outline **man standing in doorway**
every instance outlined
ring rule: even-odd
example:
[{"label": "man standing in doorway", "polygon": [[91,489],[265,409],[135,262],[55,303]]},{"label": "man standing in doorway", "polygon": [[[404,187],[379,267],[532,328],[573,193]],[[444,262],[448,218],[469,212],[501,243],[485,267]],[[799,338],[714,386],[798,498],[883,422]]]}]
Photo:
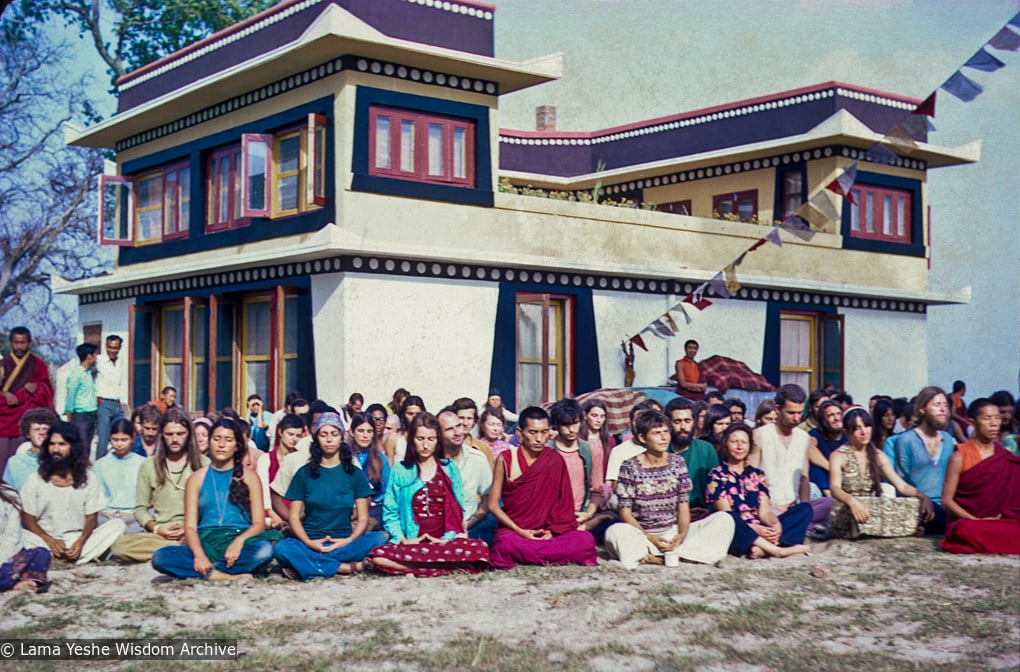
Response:
[{"label": "man standing in doorway", "polygon": [[96,461],[106,454],[109,441],[111,425],[118,419],[124,417],[123,404],[127,403],[128,398],[127,387],[127,365],[124,359],[119,356],[123,342],[120,336],[110,334],[105,341],[105,352],[98,355],[96,362],[96,374],[95,383],[98,407],[97,414],[97,427],[98,439],[96,451]]},{"label": "man standing in doorway", "polygon": [[32,338],[31,333],[26,327],[20,326],[10,330],[10,352],[0,360],[0,473],[2,473],[7,461],[15,452],[23,440],[20,434],[20,419],[26,411],[33,408],[53,408],[53,390],[50,383],[47,365],[41,358],[29,352]]}]

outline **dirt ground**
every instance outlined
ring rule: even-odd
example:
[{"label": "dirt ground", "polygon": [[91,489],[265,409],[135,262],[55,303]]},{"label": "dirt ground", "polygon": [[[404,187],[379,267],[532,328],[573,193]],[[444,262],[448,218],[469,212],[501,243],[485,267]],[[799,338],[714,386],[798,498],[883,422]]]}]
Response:
[{"label": "dirt ground", "polygon": [[155,670],[204,669],[215,666],[247,670],[546,670],[550,671],[751,670],[1020,670],[1020,557],[952,556],[937,550],[937,539],[898,539],[816,543],[813,555],[757,562],[729,557],[719,566],[643,567],[631,572],[612,562],[595,567],[533,568],[431,579],[399,578],[370,574],[299,584],[279,576],[227,584],[166,580],[146,565],[123,566],[108,562],[79,569],[54,567],[50,593],[39,596],[8,594],[0,595],[0,638],[103,638],[180,637],[237,639],[240,658],[235,662],[130,661],[78,662],[0,661],[0,669],[39,672],[49,669]]}]

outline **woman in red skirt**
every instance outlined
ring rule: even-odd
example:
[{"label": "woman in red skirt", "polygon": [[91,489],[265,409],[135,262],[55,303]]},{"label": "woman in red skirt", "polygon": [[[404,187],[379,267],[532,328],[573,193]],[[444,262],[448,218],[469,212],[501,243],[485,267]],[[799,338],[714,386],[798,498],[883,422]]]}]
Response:
[{"label": "woman in red skirt", "polygon": [[411,574],[424,577],[461,572],[477,573],[490,567],[488,548],[483,541],[468,539],[463,526],[463,487],[460,473],[455,463],[445,458],[439,436],[439,425],[436,417],[428,413],[422,413],[413,419],[408,429],[408,449],[402,461],[394,465],[387,486],[383,506],[383,524],[391,542],[374,549],[370,555],[370,562],[380,571],[391,574]]}]

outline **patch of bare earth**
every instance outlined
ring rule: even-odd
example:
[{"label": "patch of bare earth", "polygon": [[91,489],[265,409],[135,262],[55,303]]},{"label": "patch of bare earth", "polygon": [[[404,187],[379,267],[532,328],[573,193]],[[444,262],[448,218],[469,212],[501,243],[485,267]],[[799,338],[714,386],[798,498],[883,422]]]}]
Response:
[{"label": "patch of bare earth", "polygon": [[[165,580],[146,565],[95,565],[80,569],[54,567],[52,591],[43,596],[0,595],[0,637],[53,638],[205,637],[237,639],[242,656],[237,663],[122,661],[74,663],[76,669],[172,670],[205,669],[212,665],[249,670],[490,670],[511,671],[652,670],[1004,670],[1020,668],[1020,557],[952,556],[938,551],[931,538],[817,543],[813,555],[759,562],[727,557],[719,566],[643,567],[630,572],[611,562],[598,567],[530,568],[432,579],[396,578],[373,574],[299,584],[279,576],[227,584]],[[69,663],[7,662],[4,669],[44,672]]]}]

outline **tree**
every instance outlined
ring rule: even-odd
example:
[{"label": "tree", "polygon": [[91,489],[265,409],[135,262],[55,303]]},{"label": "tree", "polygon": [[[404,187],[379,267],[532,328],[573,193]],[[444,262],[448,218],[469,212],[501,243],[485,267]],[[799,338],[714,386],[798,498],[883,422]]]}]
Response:
[{"label": "tree", "polygon": [[[29,22],[41,23],[52,18],[59,18],[78,29],[82,37],[91,40],[98,54],[107,66],[113,82],[128,72],[184,47],[214,32],[244,19],[275,4],[275,0],[110,0],[106,3],[95,0],[21,0],[18,10]],[[110,35],[105,34],[112,21]]]},{"label": "tree", "polygon": [[52,353],[58,356],[75,343],[68,325],[75,323],[54,300],[49,283],[51,274],[70,280],[93,276],[108,265],[95,242],[94,178],[102,169],[103,156],[99,150],[65,147],[62,134],[64,122],[82,119],[83,83],[60,81],[67,55],[62,47],[49,41],[44,35],[21,24],[13,30],[5,23],[0,33],[0,321],[9,326],[23,321],[48,342]]}]

